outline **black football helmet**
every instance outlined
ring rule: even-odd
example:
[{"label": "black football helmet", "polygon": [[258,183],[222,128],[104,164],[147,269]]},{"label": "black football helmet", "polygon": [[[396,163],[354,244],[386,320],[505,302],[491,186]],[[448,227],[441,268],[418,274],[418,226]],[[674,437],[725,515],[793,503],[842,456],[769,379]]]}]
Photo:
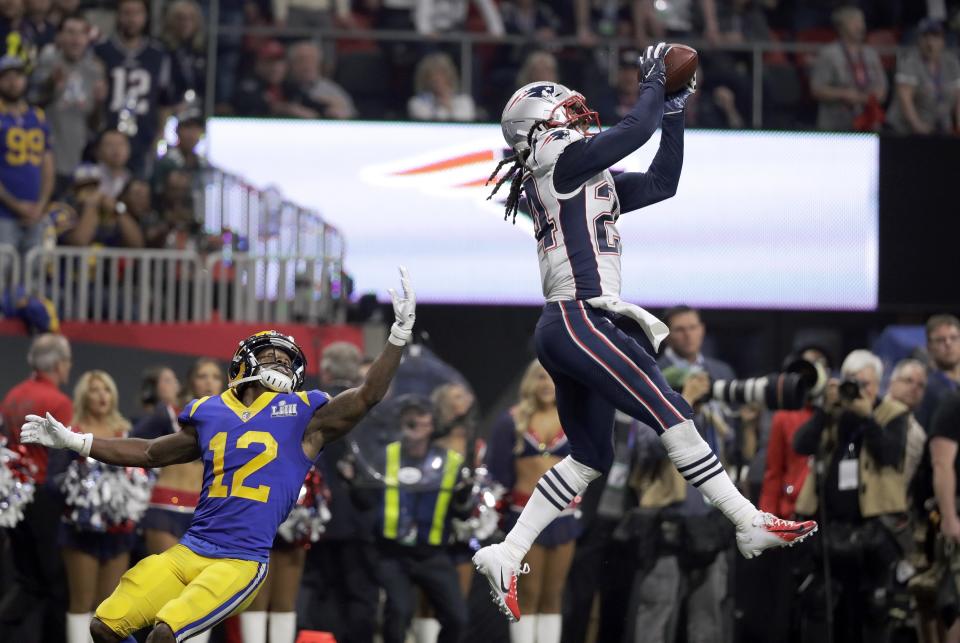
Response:
[{"label": "black football helmet", "polygon": [[[228,370],[228,380],[231,388],[247,382],[258,381],[271,390],[287,393],[300,390],[303,386],[307,361],[302,349],[297,345],[293,337],[282,334],[274,330],[263,330],[241,341],[233,357]],[[270,369],[264,369],[255,356],[261,350],[269,347],[275,348],[287,354],[291,361],[292,379],[284,373]]]}]

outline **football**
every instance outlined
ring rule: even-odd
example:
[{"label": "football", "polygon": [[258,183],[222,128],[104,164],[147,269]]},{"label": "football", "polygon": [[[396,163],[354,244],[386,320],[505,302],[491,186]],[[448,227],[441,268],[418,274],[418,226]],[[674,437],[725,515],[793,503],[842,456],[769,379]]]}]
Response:
[{"label": "football", "polygon": [[665,57],[666,75],[666,93],[670,94],[680,90],[687,84],[696,72],[698,67],[698,55],[696,50],[688,46],[680,44],[669,44],[669,49]]}]

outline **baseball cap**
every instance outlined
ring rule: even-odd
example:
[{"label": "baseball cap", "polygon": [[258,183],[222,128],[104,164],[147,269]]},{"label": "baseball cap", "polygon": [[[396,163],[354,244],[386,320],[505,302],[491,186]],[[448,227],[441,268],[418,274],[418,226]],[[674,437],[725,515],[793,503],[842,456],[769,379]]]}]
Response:
[{"label": "baseball cap", "polygon": [[206,126],[202,111],[199,108],[191,106],[184,109],[176,115],[178,125],[196,124],[202,127]]},{"label": "baseball cap", "polygon": [[0,57],[0,73],[16,69],[16,70],[25,71],[26,64],[24,60],[17,56],[8,54]]}]

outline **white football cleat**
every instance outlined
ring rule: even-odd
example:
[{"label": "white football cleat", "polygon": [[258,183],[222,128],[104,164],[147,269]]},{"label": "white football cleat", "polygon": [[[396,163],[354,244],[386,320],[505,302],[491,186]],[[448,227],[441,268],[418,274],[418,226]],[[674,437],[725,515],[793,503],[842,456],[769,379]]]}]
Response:
[{"label": "white football cleat", "polygon": [[491,589],[491,596],[502,613],[512,622],[518,621],[521,617],[517,595],[517,585],[518,575],[529,573],[529,565],[525,564],[521,567],[511,562],[509,558],[503,550],[503,544],[496,544],[481,548],[473,557],[473,562],[479,572],[483,574],[487,579]]},{"label": "white football cleat", "polygon": [[767,549],[786,546],[791,546],[802,541],[817,530],[819,525],[814,521],[804,521],[800,522],[785,520],[766,512],[758,512],[749,527],[737,529],[736,537],[738,549],[743,556],[748,559],[758,556]]}]

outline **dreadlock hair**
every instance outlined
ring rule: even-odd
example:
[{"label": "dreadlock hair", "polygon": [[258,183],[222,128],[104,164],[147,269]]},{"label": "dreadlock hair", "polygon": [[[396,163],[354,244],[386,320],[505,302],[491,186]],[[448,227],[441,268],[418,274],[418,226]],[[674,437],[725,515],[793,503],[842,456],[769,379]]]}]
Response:
[{"label": "dreadlock hair", "polygon": [[527,136],[528,149],[516,152],[502,159],[491,174],[484,185],[489,185],[497,176],[503,166],[513,163],[505,175],[497,180],[487,200],[491,199],[505,182],[510,181],[510,190],[506,202],[504,220],[510,219],[514,225],[518,211],[520,196],[524,182],[530,173],[526,165],[532,143],[533,134],[543,126],[548,124],[548,120],[538,120],[532,125]]}]

